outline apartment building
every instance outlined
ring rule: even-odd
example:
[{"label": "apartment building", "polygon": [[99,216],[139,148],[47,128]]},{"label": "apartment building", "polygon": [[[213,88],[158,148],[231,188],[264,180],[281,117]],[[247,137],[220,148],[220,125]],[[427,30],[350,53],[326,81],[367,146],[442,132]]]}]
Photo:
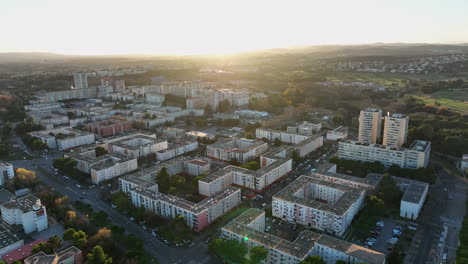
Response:
[{"label": "apartment building", "polygon": [[359,161],[370,162],[379,161],[386,167],[393,165],[397,165],[403,168],[407,168],[414,169],[422,167],[427,167],[429,162],[431,147],[431,142],[425,141],[415,140],[409,148],[387,146],[376,144],[364,144],[354,141],[347,140],[339,142],[338,155],[339,158]]},{"label": "apartment building", "polygon": [[26,258],[32,255],[33,247],[41,243],[45,243],[48,241],[47,240],[43,238],[39,238],[39,239],[33,241],[29,243],[23,245],[10,251],[9,251],[2,255],[2,260],[8,264],[11,264],[16,261],[18,261],[21,263]]},{"label": "apartment building", "polygon": [[65,157],[69,157],[77,161],[76,168],[83,172],[91,175],[92,181],[93,183],[98,184],[103,181],[108,180],[138,169],[137,158],[130,157],[117,153],[106,154],[98,157],[96,157],[95,147],[91,148],[85,148],[77,151],[64,154]]},{"label": "apartment building", "polygon": [[3,221],[10,225],[14,225],[17,224],[22,225],[25,233],[28,234],[36,231],[40,232],[48,228],[48,225],[46,209],[41,203],[40,199],[30,193],[29,195],[18,197],[14,199],[0,205],[1,212]]},{"label": "apartment building", "polygon": [[309,138],[309,136],[296,133],[282,131],[276,130],[271,130],[267,129],[257,128],[256,131],[256,138],[260,139],[265,138],[269,140],[269,141],[273,141],[277,138],[281,140],[282,142],[286,143],[297,144]]},{"label": "apartment building", "polygon": [[125,84],[125,80],[121,79],[114,79],[110,78],[106,77],[108,78],[101,78],[101,86],[112,86],[114,91],[124,91],[126,88]]},{"label": "apartment building", "polygon": [[409,118],[407,115],[394,113],[390,115],[385,116],[384,130],[383,139],[383,145],[390,146],[400,147],[407,142],[407,138],[409,122]]},{"label": "apartment building", "polygon": [[130,196],[135,206],[143,206],[161,216],[169,218],[173,218],[179,215],[183,215],[188,226],[198,232],[204,229],[211,223],[239,204],[241,200],[241,193],[239,188],[229,187],[211,195],[198,203],[191,202],[176,196],[160,193],[158,186],[155,182],[156,177],[162,168],[166,168],[169,175],[179,174],[183,172],[195,175],[199,175],[207,170],[208,162],[201,160],[195,160],[182,156],[138,171],[119,178],[119,188]]},{"label": "apartment building", "polygon": [[41,251],[31,256],[24,259],[24,264],[83,264],[84,260],[83,254],[81,250],[73,246],[67,248],[50,255],[47,254]]},{"label": "apartment building", "polygon": [[468,154],[464,154],[462,157],[462,158],[460,162],[460,168],[462,172],[463,173],[467,174],[468,164]]},{"label": "apartment building", "polygon": [[365,144],[375,144],[379,142],[381,133],[382,114],[382,110],[373,108],[367,108],[360,111],[359,122],[358,142]]},{"label": "apartment building", "polygon": [[162,139],[158,139],[153,137],[141,134],[134,134],[136,135],[127,136],[120,140],[114,141],[108,144],[108,149],[109,153],[118,153],[126,156],[132,158],[138,158],[147,156],[153,154],[155,154],[160,151],[168,148],[168,142]]},{"label": "apartment building", "polygon": [[5,229],[4,229],[0,227],[0,256],[2,256],[6,253],[12,250],[22,247],[24,244],[24,240],[19,238],[9,230]]},{"label": "apartment building", "polygon": [[300,157],[304,157],[315,150],[323,145],[323,136],[316,134],[302,134],[284,131],[273,130],[258,128],[256,130],[256,138],[259,139],[265,138],[269,140],[269,141],[273,141],[278,138],[284,143],[288,143],[293,144],[293,146],[298,153]]},{"label": "apartment building", "polygon": [[156,152],[156,159],[159,161],[165,161],[190,152],[195,151],[198,149],[198,141],[185,138],[179,138],[181,139],[176,139],[169,143],[166,148]]},{"label": "apartment building", "polygon": [[351,223],[354,217],[363,206],[365,195],[365,190],[325,181],[319,179],[312,176],[301,176],[279,192],[273,196],[272,207],[272,215],[287,221],[296,223],[339,235],[343,234]]},{"label": "apartment building", "polygon": [[75,89],[79,89],[88,88],[87,73],[79,72],[75,72],[74,75],[74,87]]},{"label": "apartment building", "polygon": [[343,126],[339,126],[333,130],[327,132],[327,137],[326,135],[327,140],[332,140],[336,141],[337,140],[346,139],[348,135],[348,127]]},{"label": "apartment building", "polygon": [[246,169],[235,166],[228,166],[200,180],[199,181],[199,193],[206,196],[210,196],[226,188],[232,184],[245,187],[258,192],[263,190],[287,174],[292,170],[292,163],[291,154],[292,150],[289,146],[284,146],[271,151],[265,154],[260,157],[260,169],[256,171]]},{"label": "apartment building", "polygon": [[231,159],[235,159],[241,163],[245,163],[251,160],[256,158],[265,153],[268,149],[268,145],[266,142],[246,139],[242,138],[240,139],[228,139],[222,140],[218,142],[207,146],[206,155],[210,158],[218,160],[226,161],[230,161]]},{"label": "apartment building", "polygon": [[0,161],[0,185],[4,185],[5,181],[11,179],[15,176],[14,168],[12,164],[6,162]]},{"label": "apartment building", "polygon": [[310,256],[316,255],[321,257],[328,264],[334,264],[340,260],[350,263],[358,263],[381,264],[385,264],[385,254],[326,235],[313,232],[308,230],[301,232],[293,242],[264,232],[265,228],[265,212],[252,208],[241,214],[221,229],[221,237],[230,240],[236,240],[244,244],[249,248],[256,246],[264,247],[268,252],[267,258],[264,263],[287,264],[296,264]]},{"label": "apartment building", "polygon": [[288,126],[287,128],[287,132],[296,133],[300,134],[311,135],[314,133],[319,132],[322,128],[322,124],[320,123],[312,123],[305,121],[295,126]]},{"label": "apartment building", "polygon": [[337,166],[336,164],[326,162],[319,166],[316,171],[311,173],[310,176],[325,181],[338,184],[361,189],[365,189],[370,192],[376,189],[384,175],[380,174],[370,173],[364,178],[338,173],[336,172]]},{"label": "apartment building", "polygon": [[28,133],[29,135],[38,139],[47,144],[48,148],[57,148],[60,150],[65,150],[84,145],[91,144],[95,142],[95,138],[94,134],[89,132],[85,131],[78,130],[67,127],[62,127],[46,130],[36,131]]},{"label": "apartment building", "polygon": [[114,135],[120,134],[133,130],[133,122],[130,120],[120,119],[112,118],[114,119],[105,120],[97,122],[86,124],[84,126],[85,130],[86,130],[93,133],[103,137],[112,136],[116,136]]},{"label": "apartment building", "polygon": [[400,205],[400,216],[406,218],[414,220],[418,218],[420,211],[421,211],[428,193],[429,185],[428,183],[392,176],[393,180],[403,193],[403,196]]},{"label": "apartment building", "polygon": [[150,189],[136,187],[130,191],[132,202],[135,206],[139,207],[143,206],[147,210],[153,211],[158,215],[168,218],[174,218],[180,215],[184,216],[187,225],[197,232],[199,232],[206,228],[209,224],[213,222],[229,211],[238,206],[241,200],[241,192],[239,188],[229,187],[197,203],[194,203],[176,196],[159,193],[160,192]]},{"label": "apartment building", "polygon": [[91,87],[59,91],[48,92],[37,95],[47,102],[55,102],[64,100],[75,99],[86,99],[100,97],[104,97],[109,94],[113,92],[112,86],[95,86]]},{"label": "apartment building", "polygon": [[70,121],[68,116],[66,115],[56,113],[36,112],[28,112],[27,115],[32,119],[34,123],[43,125],[46,129],[51,129],[57,126],[69,125]]},{"label": "apartment building", "polygon": [[159,105],[161,105],[164,103],[165,99],[165,95],[160,93],[145,93],[145,101],[148,103]]}]

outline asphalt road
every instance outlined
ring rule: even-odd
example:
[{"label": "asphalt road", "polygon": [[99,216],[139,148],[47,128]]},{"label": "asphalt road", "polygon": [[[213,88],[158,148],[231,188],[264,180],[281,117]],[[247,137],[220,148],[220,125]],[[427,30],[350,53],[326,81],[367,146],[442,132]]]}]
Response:
[{"label": "asphalt road", "polygon": [[[192,248],[174,248],[167,245],[158,239],[154,237],[146,230],[139,225],[131,221],[125,216],[121,214],[100,199],[99,188],[91,188],[77,187],[77,183],[72,179],[66,179],[61,175],[55,175],[55,171],[51,167],[54,158],[61,156],[60,153],[55,152],[47,154],[47,159],[44,158],[32,160],[23,160],[11,161],[15,168],[21,167],[35,171],[40,179],[44,183],[63,195],[68,196],[70,200],[75,201],[79,200],[89,203],[95,211],[103,211],[108,214],[113,224],[124,227],[128,233],[132,233],[144,241],[144,247],[147,252],[162,264],[177,263],[206,263],[212,261],[207,249],[207,245],[203,242],[204,236],[199,237]],[[49,172],[47,176],[37,169],[42,168]],[[84,200],[79,198],[84,196]]]},{"label": "asphalt road", "polygon": [[450,175],[443,170],[438,172],[438,178],[436,184],[430,186],[428,200],[424,207],[418,220],[419,226],[410,248],[405,259],[405,263],[418,264],[439,263],[441,257],[437,249],[444,223],[448,224],[448,232],[444,248],[442,254],[447,254],[447,264],[455,263],[456,249],[458,246],[460,228],[465,214],[468,185],[464,180],[454,175]]}]

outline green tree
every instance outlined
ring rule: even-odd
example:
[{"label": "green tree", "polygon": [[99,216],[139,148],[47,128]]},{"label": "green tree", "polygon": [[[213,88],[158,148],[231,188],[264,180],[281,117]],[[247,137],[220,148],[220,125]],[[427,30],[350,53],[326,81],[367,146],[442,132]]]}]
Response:
[{"label": "green tree", "polygon": [[99,146],[95,148],[95,153],[96,157],[99,157],[104,155],[108,153],[106,149],[100,146]]},{"label": "green tree", "polygon": [[274,141],[274,146],[278,147],[282,145],[282,143],[281,139],[277,138],[275,138]]},{"label": "green tree", "polygon": [[46,254],[51,254],[53,251],[52,247],[46,242],[42,242],[33,246],[32,251],[32,253],[44,252]]},{"label": "green tree", "polygon": [[50,237],[49,238],[47,242],[47,243],[52,249],[53,250],[57,249],[62,247],[62,242],[61,238],[57,235],[55,235]]},{"label": "green tree", "polygon": [[268,254],[268,251],[263,247],[257,246],[255,246],[251,248],[249,254],[250,259],[255,263],[260,263],[267,258]]},{"label": "green tree", "polygon": [[235,158],[231,158],[229,161],[230,166],[231,165],[238,166],[240,165],[240,162]]},{"label": "green tree", "polygon": [[222,101],[218,104],[218,112],[224,113],[229,112],[233,111],[232,110],[232,108],[230,102],[226,99]]},{"label": "green tree", "polygon": [[317,256],[310,256],[308,257],[304,260],[298,263],[301,264],[326,264],[326,263],[321,257]]},{"label": "green tree", "polygon": [[167,171],[166,167],[163,167],[159,172],[156,177],[156,182],[158,183],[159,187],[159,188],[163,193],[168,191],[170,186],[170,176],[168,172]]},{"label": "green tree", "polygon": [[337,262],[336,260],[336,264],[348,264],[346,262],[342,260],[338,260]]},{"label": "green tree", "polygon": [[112,258],[108,257],[108,255],[104,253],[104,251],[101,246],[97,245],[92,250],[87,256],[88,260],[87,261],[88,264],[108,264],[112,263]]}]

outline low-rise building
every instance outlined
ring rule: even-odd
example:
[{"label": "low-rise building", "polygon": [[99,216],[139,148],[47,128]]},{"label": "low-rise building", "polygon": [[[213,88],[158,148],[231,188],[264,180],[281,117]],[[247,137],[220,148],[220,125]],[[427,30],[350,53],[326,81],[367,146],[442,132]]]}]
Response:
[{"label": "low-rise building", "polygon": [[81,250],[73,246],[72,246],[53,254],[49,255],[41,251],[31,256],[24,259],[24,264],[83,264],[83,254]]},{"label": "low-rise building", "polygon": [[117,153],[111,153],[96,157],[96,152],[94,147],[90,148],[85,148],[78,151],[65,153],[64,157],[69,157],[77,161],[76,168],[83,172],[90,174],[93,183],[98,184],[102,181],[108,180],[119,176],[138,169],[137,159]]},{"label": "low-rise building", "polygon": [[136,134],[131,136],[127,136],[120,140],[114,141],[108,144],[108,149],[109,153],[118,153],[126,156],[132,158],[137,158],[144,157],[149,155],[158,153],[159,151],[164,150],[168,148],[168,142],[165,140],[152,137],[141,134]]},{"label": "low-rise building", "polygon": [[385,254],[354,244],[323,234],[316,233],[308,230],[301,232],[293,242],[264,232],[265,228],[265,212],[252,208],[250,208],[242,214],[223,227],[221,231],[221,237],[230,240],[236,240],[241,243],[243,243],[249,248],[256,246],[267,248],[268,254],[265,263],[286,264],[296,264],[310,256],[319,256],[328,264],[334,264],[340,260],[351,263],[386,264]]},{"label": "low-rise building", "polygon": [[300,134],[311,135],[314,133],[319,132],[322,128],[322,124],[320,123],[312,123],[305,121],[295,126],[288,126],[287,128],[287,132],[296,133]]},{"label": "low-rise building", "polygon": [[286,143],[292,144],[298,153],[300,157],[304,157],[315,150],[323,145],[323,136],[316,134],[301,134],[293,132],[282,131],[266,129],[258,128],[256,130],[256,138],[259,139],[265,138],[270,141],[277,139],[281,140],[281,142]]},{"label": "low-rise building", "polygon": [[129,120],[111,119],[109,120],[105,120],[97,122],[86,124],[85,123],[84,128],[88,131],[103,137],[112,136],[130,131],[133,129],[133,122]]},{"label": "low-rise building", "polygon": [[161,150],[157,152],[156,153],[156,159],[160,161],[165,161],[190,152],[194,151],[198,149],[198,143],[196,140],[192,140],[184,138],[180,138],[182,139],[177,139],[169,143],[168,144],[167,148]]},{"label": "low-rise building", "polygon": [[337,165],[332,163],[323,163],[316,171],[309,174],[313,177],[321,180],[351,187],[365,189],[371,192],[375,190],[384,176],[382,174],[370,173],[366,177],[362,178],[344,174],[336,172]]},{"label": "low-rise building", "polygon": [[6,253],[15,249],[19,248],[24,245],[24,241],[23,240],[18,238],[17,236],[10,232],[10,230],[5,230],[2,228],[0,228],[0,256],[2,256]]},{"label": "low-rise building", "polygon": [[41,203],[40,199],[33,195],[30,194],[25,196],[17,198],[5,203],[1,204],[0,207],[3,221],[11,225],[17,224],[22,225],[25,233],[28,234],[37,231],[39,232],[48,228],[48,225],[46,209]]},{"label": "low-rise building", "polygon": [[184,172],[194,175],[200,175],[209,163],[199,160],[195,160],[182,156],[147,168],[144,168],[138,171],[119,178],[119,189],[131,196],[134,206],[143,206],[161,216],[169,218],[174,218],[178,215],[183,215],[188,226],[198,232],[204,229],[211,223],[239,204],[241,200],[241,194],[240,189],[232,187],[224,189],[197,203],[191,202],[176,196],[160,193],[158,186],[155,182],[157,174],[165,167],[169,175],[172,175]]},{"label": "low-rise building", "polygon": [[10,264],[14,262],[15,261],[20,261],[20,262],[26,258],[32,255],[32,251],[34,246],[40,243],[46,243],[47,241],[46,239],[42,238],[41,238],[34,241],[17,248],[7,252],[6,253],[2,255],[2,259],[8,264]]},{"label": "low-rise building", "polygon": [[429,185],[428,183],[392,176],[393,180],[403,193],[403,196],[400,205],[400,216],[408,219],[416,220],[423,206],[428,193]]},{"label": "low-rise building", "polygon": [[251,160],[256,158],[265,153],[268,149],[268,145],[266,142],[246,139],[242,138],[240,139],[228,139],[222,140],[218,142],[207,146],[206,155],[213,159],[225,161],[230,161],[231,159],[235,159],[241,163],[245,163]]},{"label": "low-rise building", "polygon": [[292,169],[292,161],[291,156],[292,148],[285,146],[276,149],[265,154],[260,157],[260,170],[255,171],[235,166],[228,166],[200,180],[199,181],[199,193],[206,196],[210,196],[226,188],[231,185],[236,185],[245,187],[255,191],[260,192],[289,173]]},{"label": "low-rise building", "polygon": [[95,142],[95,137],[93,133],[88,132],[74,129],[66,127],[61,127],[63,128],[58,128],[47,130],[36,131],[28,133],[31,136],[38,139],[47,144],[48,148],[57,148],[60,150],[65,150],[80,146],[85,145],[91,144]]},{"label": "low-rise building", "polygon": [[343,126],[339,126],[333,130],[327,132],[327,140],[337,140],[346,139],[348,135],[348,127]]},{"label": "low-rise building", "polygon": [[191,175],[199,176],[200,175],[207,175],[210,171],[210,163],[206,161],[197,159],[193,160],[191,160],[186,162],[185,164],[187,173]]},{"label": "low-rise building", "polygon": [[296,223],[339,235],[343,234],[351,223],[354,217],[363,205],[365,196],[365,190],[325,181],[319,179],[314,177],[302,176],[273,196],[272,207],[272,215],[287,221]]},{"label": "low-rise building", "polygon": [[13,164],[12,166],[11,164],[6,162],[0,161],[0,185],[4,185],[5,181],[11,179],[15,176]]},{"label": "low-rise building", "polygon": [[409,148],[405,148],[392,146],[387,146],[376,144],[359,143],[355,141],[345,140],[340,142],[339,141],[338,157],[342,159],[354,160],[368,162],[380,161],[386,168],[392,165],[397,165],[402,168],[407,168],[414,169],[428,166],[431,148],[431,142],[416,140]]}]

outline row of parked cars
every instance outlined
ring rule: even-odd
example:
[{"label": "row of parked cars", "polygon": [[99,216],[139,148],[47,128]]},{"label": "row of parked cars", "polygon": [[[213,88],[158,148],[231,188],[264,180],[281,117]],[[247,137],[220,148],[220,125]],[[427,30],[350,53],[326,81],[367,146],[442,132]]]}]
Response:
[{"label": "row of parked cars", "polygon": [[370,247],[374,246],[374,245],[377,241],[377,240],[381,233],[381,231],[384,226],[384,225],[383,221],[378,221],[376,224],[374,229],[370,231],[370,235],[366,240],[364,243],[366,248]]}]

